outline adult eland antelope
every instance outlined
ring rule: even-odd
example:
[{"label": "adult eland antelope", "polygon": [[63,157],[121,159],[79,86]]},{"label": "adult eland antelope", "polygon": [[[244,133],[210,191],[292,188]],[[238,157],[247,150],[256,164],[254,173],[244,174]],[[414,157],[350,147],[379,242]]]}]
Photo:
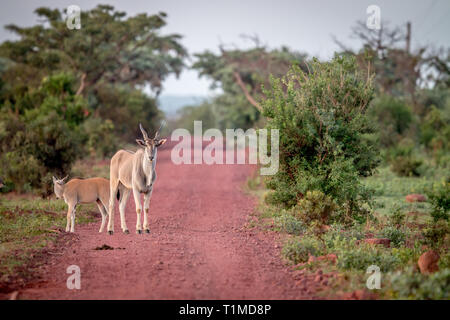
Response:
[{"label": "adult eland antelope", "polygon": [[[150,233],[148,222],[149,205],[154,183],[156,179],[156,171],[155,171],[157,156],[157,148],[165,143],[166,139],[159,139],[159,132],[162,126],[156,132],[154,138],[149,138],[148,134],[140,123],[139,126],[143,136],[143,140],[137,138],[136,141],[141,148],[135,152],[120,150],[112,157],[110,165],[110,194],[113,195],[120,189],[119,209],[121,222],[121,228],[124,233],[129,233],[125,219],[125,207],[131,191],[133,192],[137,214],[136,231],[140,235],[142,232],[141,218],[142,208],[140,194],[144,193],[144,216],[143,227],[146,233]],[[108,231],[111,236],[114,231],[114,210],[115,200],[113,196],[110,196],[109,207]]]},{"label": "adult eland antelope", "polygon": [[[75,178],[66,183],[65,180],[69,177],[67,176],[62,179],[53,178],[54,188],[54,192],[57,198],[62,198],[68,205],[66,232],[74,232],[76,206],[81,203],[91,203],[96,202],[102,217],[102,223],[99,232],[103,231],[106,221],[107,212],[106,208],[110,197],[109,180],[102,178],[95,178],[81,179]],[[116,191],[117,198],[119,196],[118,191]]]}]

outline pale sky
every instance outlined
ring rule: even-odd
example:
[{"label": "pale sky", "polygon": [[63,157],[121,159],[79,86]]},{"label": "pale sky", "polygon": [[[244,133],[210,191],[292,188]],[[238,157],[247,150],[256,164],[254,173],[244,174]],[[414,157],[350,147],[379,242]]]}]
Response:
[{"label": "pale sky", "polygon": [[[166,33],[178,33],[184,36],[182,42],[191,54],[209,49],[216,51],[220,43],[231,44],[245,48],[249,43],[241,38],[241,34],[258,35],[261,41],[272,48],[284,45],[323,59],[330,58],[338,48],[332,40],[332,34],[346,44],[352,44],[356,48],[357,42],[349,38],[351,28],[357,20],[367,21],[366,9],[370,5],[380,6],[382,20],[389,21],[391,26],[397,25],[404,26],[408,20],[412,22],[412,45],[428,45],[450,47],[450,1],[446,0],[412,1],[402,0],[327,0],[304,1],[296,0],[129,0],[124,1],[114,0],[97,1],[87,0],[16,0],[1,2],[0,25],[14,23],[20,26],[29,26],[36,23],[37,19],[33,12],[35,8],[42,6],[65,8],[72,4],[80,6],[82,10],[90,9],[100,3],[113,5],[117,9],[124,11],[131,15],[144,12],[149,14],[165,11],[168,15],[168,24],[162,31]],[[179,79],[172,77],[165,82],[163,94],[185,94],[204,95],[212,93],[208,90],[209,82],[205,79],[198,79],[197,73],[193,70],[184,72]],[[12,33],[0,28],[0,41],[12,38]]]}]

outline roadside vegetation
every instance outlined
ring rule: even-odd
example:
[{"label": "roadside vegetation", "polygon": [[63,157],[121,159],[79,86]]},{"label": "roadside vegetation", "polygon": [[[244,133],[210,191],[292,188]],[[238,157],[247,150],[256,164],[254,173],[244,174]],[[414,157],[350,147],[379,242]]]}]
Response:
[{"label": "roadside vegetation", "polygon": [[[370,186],[382,179],[389,185],[389,181],[395,180],[394,188],[379,190],[373,198],[375,205],[370,218],[363,223],[326,222],[317,224],[305,222],[296,210],[288,210],[279,206],[267,203],[265,199],[271,191],[265,188],[259,177],[249,180],[249,188],[260,198],[259,213],[259,224],[262,229],[280,232],[284,243],[281,253],[286,262],[296,269],[314,273],[318,270],[322,270],[324,274],[339,274],[326,282],[327,291],[322,293],[326,296],[334,293],[338,298],[352,292],[365,292],[364,298],[403,299],[449,299],[450,280],[449,249],[450,245],[448,220],[439,219],[435,222],[432,215],[435,205],[429,202],[407,203],[404,197],[413,191],[426,193],[431,185],[435,193],[445,195],[439,200],[448,202],[449,183],[444,181],[437,185],[434,177],[425,177],[418,179],[413,177],[399,178],[385,166],[379,175],[363,179],[363,183]],[[436,250],[440,256],[438,263],[439,271],[428,274],[422,274],[417,263],[421,255],[430,249]],[[366,283],[369,276],[366,272],[369,265],[377,265],[381,272],[381,290],[367,290]],[[316,215],[318,211],[323,213],[323,194],[319,197],[311,193],[305,197],[309,204],[308,208],[303,208],[302,214]],[[366,243],[366,239],[389,239],[389,245]]]},{"label": "roadside vegetation", "polygon": [[[45,261],[46,256],[54,251],[58,251],[58,247],[63,246],[66,241],[70,241],[75,236],[65,233],[67,206],[62,199],[56,199],[52,196],[47,198],[34,195],[11,192],[0,197],[0,293],[5,293],[24,285],[30,280],[36,277],[35,268]],[[73,171],[90,175],[101,176],[109,175],[108,167],[101,160],[78,161],[74,166]],[[98,221],[100,214],[95,204],[78,205],[76,219],[78,225]]]},{"label": "roadside vegetation", "polygon": [[[263,228],[279,232],[284,242],[281,252],[283,259],[297,271],[317,273],[316,281],[321,282],[326,289],[323,296],[356,299],[450,299],[450,268],[449,264],[450,232],[450,205],[449,128],[450,100],[448,82],[436,80],[433,89],[402,86],[400,75],[397,90],[389,92],[382,71],[373,75],[371,65],[377,71],[378,55],[366,48],[360,55],[343,54],[326,63],[313,60],[307,73],[295,66],[283,77],[273,79],[261,102],[266,120],[265,128],[280,128],[280,169],[275,176],[253,178],[248,184],[260,198],[260,224]],[[373,271],[367,269],[374,265],[381,273],[381,289],[368,288],[365,283]]]},{"label": "roadside vegetation", "polygon": [[[61,177],[71,173],[76,161],[91,157],[104,158],[112,155],[118,148],[126,143],[135,143],[134,139],[139,134],[138,123],[154,132],[163,116],[156,105],[156,95],[162,90],[162,81],[172,74],[178,75],[183,68],[187,52],[180,43],[181,36],[177,34],[164,34],[161,30],[166,24],[166,14],[162,12],[150,15],[144,14],[129,16],[109,5],[99,5],[93,9],[81,12],[81,18],[87,26],[73,32],[67,28],[64,11],[42,7],[34,11],[41,23],[28,27],[9,25],[4,27],[15,35],[16,39],[0,43],[0,175],[6,186],[1,192],[13,191],[48,196],[52,191],[52,174]],[[150,87],[151,94],[143,93],[144,86]]]},{"label": "roadside vegetation", "polygon": [[[257,37],[249,37],[255,46],[245,49],[222,45],[216,53],[208,50],[194,54],[192,68],[222,90],[214,98],[180,110],[178,119],[171,121],[171,126],[192,129],[193,120],[203,120],[205,128],[263,128],[280,130],[280,170],[272,177],[253,177],[248,186],[259,198],[259,226],[281,233],[284,243],[281,253],[287,264],[300,271],[317,273],[317,280],[329,289],[324,295],[402,299],[449,299],[450,279],[450,218],[450,55],[448,47],[437,50],[425,47],[410,48],[401,29],[385,27],[377,33],[358,23],[351,32],[362,42],[359,50],[350,49],[338,42],[340,49],[330,61],[322,61],[286,47],[272,48],[261,44]],[[178,34],[163,34],[167,18],[164,12],[129,16],[105,4],[81,13],[86,27],[73,32],[67,29],[62,10],[38,7],[35,12],[42,23],[30,27],[6,26],[17,38],[0,44],[0,177],[4,184],[0,191],[0,291],[10,290],[10,285],[30,278],[30,268],[39,261],[38,257],[69,235],[61,235],[67,209],[62,200],[52,200],[52,176],[108,177],[107,159],[121,146],[135,142],[139,122],[152,131],[156,130],[163,116],[155,102],[166,78],[183,72],[188,54]],[[375,264],[382,272],[381,289],[371,291],[366,288],[367,268]],[[82,206],[77,212],[77,224],[89,222],[99,216],[94,206]],[[150,88],[151,94],[144,93],[144,87]]]},{"label": "roadside vegetation", "polygon": [[[42,7],[33,10],[39,21],[35,25],[24,27],[12,24],[3,27],[14,34],[14,39],[0,43],[0,180],[4,184],[0,191],[0,291],[5,292],[21,286],[34,275],[32,270],[50,252],[74,236],[63,233],[66,220],[67,205],[51,196],[53,192],[52,176],[63,177],[109,177],[108,158],[120,147],[135,142],[139,122],[152,131],[158,128],[163,115],[157,106],[156,95],[162,90],[162,83],[170,74],[178,75],[184,67],[184,61],[188,54],[180,42],[181,36],[177,34],[165,34],[161,30],[166,24],[166,16],[164,12],[131,16],[108,5],[100,5],[81,13],[83,28],[74,31],[67,29],[64,10]],[[100,216],[97,207],[92,205],[81,205],[76,217],[77,225],[93,221]],[[146,86],[150,87],[150,94],[143,93]]]}]

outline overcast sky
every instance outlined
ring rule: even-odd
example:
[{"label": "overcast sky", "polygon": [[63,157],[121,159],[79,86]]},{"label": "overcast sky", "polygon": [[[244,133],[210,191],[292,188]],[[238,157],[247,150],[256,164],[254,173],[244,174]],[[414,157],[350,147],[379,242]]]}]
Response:
[{"label": "overcast sky", "polygon": [[[239,36],[243,34],[258,35],[261,41],[271,47],[279,47],[283,45],[325,59],[331,57],[337,48],[332,39],[332,34],[346,44],[358,45],[350,36],[350,28],[358,20],[367,21],[366,9],[370,5],[378,5],[381,10],[381,18],[390,22],[390,25],[404,26],[407,20],[412,21],[412,45],[428,45],[450,47],[450,0],[411,1],[389,0],[385,1],[377,0],[317,0],[311,1],[289,0],[131,0],[122,1],[62,0],[15,0],[1,2],[0,25],[12,23],[22,26],[29,26],[38,22],[33,12],[35,8],[42,6],[65,8],[72,4],[79,5],[82,10],[90,9],[100,3],[113,5],[117,9],[125,11],[130,15],[145,12],[150,14],[162,11],[168,13],[168,25],[162,30],[166,33],[178,33],[184,36],[182,41],[190,53],[202,52],[206,49],[217,50],[219,43],[232,44],[243,47],[249,44]],[[199,79],[195,71],[185,71],[179,79],[171,78],[164,83],[164,94],[197,94],[202,95],[210,93],[208,88],[209,82],[205,79]],[[12,38],[12,34],[2,28],[0,32],[0,41]]]}]

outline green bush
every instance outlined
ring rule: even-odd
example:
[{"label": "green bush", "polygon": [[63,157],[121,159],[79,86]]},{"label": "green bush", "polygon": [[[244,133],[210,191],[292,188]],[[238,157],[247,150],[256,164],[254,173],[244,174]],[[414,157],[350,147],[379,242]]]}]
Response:
[{"label": "green bush", "polygon": [[155,98],[148,95],[139,90],[134,89],[127,86],[104,85],[98,88],[96,96],[97,100],[93,108],[95,109],[94,113],[95,117],[99,117],[105,120],[110,120],[114,125],[113,129],[115,136],[126,142],[135,143],[135,139],[141,135],[141,133],[137,124],[140,123],[152,134],[158,129],[162,113],[158,110]]},{"label": "green bush", "polygon": [[117,151],[119,143],[117,138],[114,132],[114,125],[111,120],[103,120],[100,118],[89,118],[83,123],[82,128],[85,138],[84,144],[86,151],[86,153],[92,156],[102,157],[102,158],[106,157],[111,156]]},{"label": "green bush", "polygon": [[399,247],[404,244],[406,239],[406,235],[405,231],[395,226],[387,226],[380,232],[380,236],[391,240],[391,244],[395,247]]},{"label": "green bush", "polygon": [[345,270],[356,270],[365,271],[371,265],[377,265],[383,273],[397,268],[401,262],[398,257],[389,253],[390,251],[361,243],[358,246],[341,248],[336,251],[338,256],[338,267]]},{"label": "green bush", "polygon": [[318,223],[320,225],[328,223],[333,214],[337,207],[331,198],[326,196],[323,192],[315,190],[313,191],[307,191],[305,197],[299,200],[297,206],[293,208],[293,210],[298,218],[306,224]]},{"label": "green bush", "polygon": [[272,79],[270,90],[265,90],[266,98],[263,102],[263,113],[268,119],[267,129],[280,129],[280,140],[279,171],[269,179],[267,186],[274,190],[268,201],[290,207],[294,206],[309,191],[317,190],[322,192],[346,210],[347,214],[362,214],[366,212],[358,210],[361,204],[369,200],[371,194],[360,182],[360,176],[370,176],[379,162],[377,145],[372,138],[374,130],[365,114],[373,93],[369,76],[359,73],[353,58],[336,56],[330,63],[321,63],[314,59],[310,74],[306,74],[298,67],[294,66],[286,76],[281,79]]},{"label": "green bush", "polygon": [[283,209],[280,215],[275,217],[274,218],[274,225],[280,229],[280,231],[288,233],[288,234],[299,235],[304,232],[305,232],[306,228],[303,222],[300,221],[296,218],[289,212],[287,210]]},{"label": "green bush", "polygon": [[387,95],[381,95],[381,96],[373,100],[371,107],[369,110],[369,115],[379,126],[378,132],[381,144],[385,147],[390,147],[397,144],[407,132],[413,120],[413,113],[411,109],[404,100]]},{"label": "green bush", "polygon": [[435,222],[440,219],[449,220],[450,202],[450,179],[446,178],[445,180],[440,183],[434,185],[433,189],[427,191],[428,200],[432,203],[433,209],[431,214]]},{"label": "green bush", "polygon": [[416,242],[413,247],[409,248],[410,247],[405,247],[393,248],[392,250],[392,254],[398,258],[401,262],[402,265],[407,265],[411,263],[414,265],[416,264],[420,256],[423,252],[422,247],[419,241],[416,241]]},{"label": "green bush", "polygon": [[425,117],[421,126],[421,141],[428,150],[432,152],[433,156],[438,162],[448,154],[450,147],[450,103],[448,102],[442,111],[434,106],[431,106],[430,110]]},{"label": "green bush", "polygon": [[406,271],[393,273],[388,275],[387,278],[390,283],[388,290],[394,298],[399,299],[430,300],[446,300],[450,298],[450,269],[444,269],[430,275],[425,275],[413,271],[411,268]]},{"label": "green bush", "polygon": [[392,161],[392,170],[400,176],[420,176],[420,173],[418,169],[422,164],[422,161],[417,159],[412,156],[397,156],[399,157],[395,157]]},{"label": "green bush", "polygon": [[402,208],[397,205],[393,208],[391,215],[390,214],[389,219],[392,225],[398,228],[402,226],[403,226],[404,223],[406,218],[406,215]]},{"label": "green bush", "polygon": [[444,253],[440,256],[439,263],[439,268],[442,269],[450,269],[450,251],[446,251],[448,252]]},{"label": "green bush", "polygon": [[355,237],[351,238],[343,234],[341,234],[337,233],[331,234],[327,233],[324,238],[324,241],[327,247],[327,251],[336,254],[338,258],[337,267],[344,270],[353,270],[366,271],[370,265],[377,265],[383,273],[394,269],[400,266],[401,260],[387,249],[371,245],[363,242],[359,242]]},{"label": "green bush", "polygon": [[330,229],[322,238],[327,248],[331,251],[341,246],[341,242],[360,240],[365,238],[365,233],[362,226],[358,224],[352,227],[343,228],[345,226],[338,224],[332,224]]},{"label": "green bush", "polygon": [[[18,130],[12,133],[11,140],[7,141],[4,140],[0,142],[4,151],[0,157],[1,161],[0,168],[2,176],[7,180],[12,182],[16,190],[20,192],[28,192],[34,189],[39,190],[43,196],[52,192],[52,175],[62,175],[70,172],[71,165],[81,156],[79,139],[75,132],[69,129],[67,123],[53,111],[47,115],[44,114],[34,119],[30,119],[29,122],[22,122],[22,130]],[[18,121],[16,115],[6,115],[0,119],[1,123]]]},{"label": "green bush", "polygon": [[283,246],[282,253],[283,257],[291,261],[295,264],[308,261],[310,255],[317,256],[321,255],[324,251],[322,245],[316,238],[312,237],[305,237],[299,238],[295,237],[288,240],[287,243]]},{"label": "green bush", "polygon": [[422,231],[422,235],[424,238],[423,242],[427,245],[436,250],[440,250],[447,236],[450,232],[450,221],[439,220],[431,223]]},{"label": "green bush", "polygon": [[399,176],[404,176],[408,177],[413,176],[420,176],[420,172],[419,167],[422,165],[423,161],[417,158],[414,154],[414,146],[412,142],[408,140],[405,140],[397,146],[390,149],[389,162],[390,162],[392,171],[396,173]]},{"label": "green bush", "polygon": [[81,97],[75,96],[70,87],[72,78],[66,74],[62,73],[43,79],[40,89],[29,95],[34,104],[34,109],[25,109],[19,114],[5,112],[0,115],[0,175],[8,182],[12,183],[17,191],[22,192],[37,190],[43,195],[49,194],[52,190],[52,175],[61,175],[69,173],[72,165],[82,154],[81,141],[83,134],[79,129],[79,125],[83,120],[85,115],[83,106],[87,104]]}]

